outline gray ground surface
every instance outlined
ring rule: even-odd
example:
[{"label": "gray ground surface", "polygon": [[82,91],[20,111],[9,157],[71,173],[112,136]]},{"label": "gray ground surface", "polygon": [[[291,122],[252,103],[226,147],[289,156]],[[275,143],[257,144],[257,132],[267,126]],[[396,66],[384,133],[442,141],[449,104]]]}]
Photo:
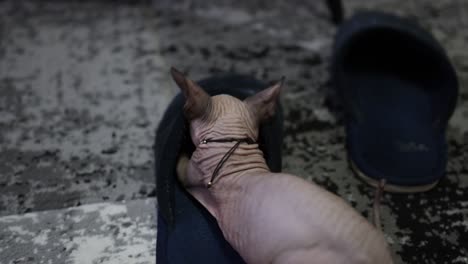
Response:
[{"label": "gray ground surface", "polygon": [[117,203],[95,203],[67,209],[34,212],[21,215],[13,215],[0,218],[0,230],[2,230],[2,241],[0,249],[0,263],[103,263],[111,264],[118,263],[154,263],[156,242],[155,236],[156,230],[156,224],[155,198],[146,198],[148,199],[130,201],[125,204]]},{"label": "gray ground surface", "polygon": [[[140,262],[154,263],[155,209],[155,189],[152,149],[155,130],[164,110],[177,91],[168,74],[169,66],[176,66],[197,79],[214,73],[232,71],[251,74],[263,80],[273,80],[285,75],[287,80],[282,100],[285,116],[284,170],[314,181],[343,197],[365,216],[369,216],[374,191],[354,178],[347,165],[342,121],[330,93],[328,68],[332,41],[336,28],[328,22],[328,12],[321,1],[181,1],[165,0],[146,5],[90,1],[75,3],[64,1],[1,1],[0,9],[0,217],[0,263],[86,263],[102,260],[107,263],[126,263],[134,261],[124,259],[130,255],[142,253]],[[468,1],[456,1],[350,0],[345,3],[348,15],[359,9],[378,9],[416,18],[439,39],[452,59],[460,79],[459,103],[448,130],[450,158],[447,174],[436,189],[424,194],[410,195],[385,194],[382,215],[385,232],[399,263],[468,263],[468,107]],[[95,249],[94,259],[79,260],[80,248],[93,245],[94,239],[100,240],[107,247]],[[66,243],[61,254],[57,242]],[[110,218],[98,210],[118,215]],[[66,220],[69,214],[79,216],[74,220]],[[131,213],[125,208],[142,208]],[[50,236],[43,237],[44,230],[50,230]],[[123,224],[130,217],[132,225]],[[50,252],[34,253],[34,249]],[[83,228],[87,224],[94,228]]]}]

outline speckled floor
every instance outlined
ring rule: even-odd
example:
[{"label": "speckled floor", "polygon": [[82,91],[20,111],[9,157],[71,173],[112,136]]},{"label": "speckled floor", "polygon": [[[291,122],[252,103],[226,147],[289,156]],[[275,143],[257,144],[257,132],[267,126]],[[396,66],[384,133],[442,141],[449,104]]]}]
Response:
[{"label": "speckled floor", "polygon": [[[287,80],[282,100],[285,116],[284,170],[314,181],[343,197],[365,216],[370,215],[373,190],[354,178],[347,165],[342,120],[329,83],[328,69],[332,39],[336,29],[328,20],[329,15],[322,1],[235,1],[231,0],[189,1],[142,1],[137,3],[106,1],[11,1],[0,1],[0,263],[141,263],[155,263],[156,209],[152,147],[155,129],[164,110],[177,91],[168,74],[169,66],[176,66],[197,79],[218,72],[232,71],[250,74],[266,81],[285,75]],[[345,6],[348,16],[360,9],[376,9],[413,17],[430,30],[448,51],[458,73],[461,87],[458,107],[450,123],[448,134],[451,154],[446,176],[434,190],[424,194],[410,195],[385,194],[382,208],[383,228],[399,263],[468,263],[468,31],[468,1],[347,0]]]}]

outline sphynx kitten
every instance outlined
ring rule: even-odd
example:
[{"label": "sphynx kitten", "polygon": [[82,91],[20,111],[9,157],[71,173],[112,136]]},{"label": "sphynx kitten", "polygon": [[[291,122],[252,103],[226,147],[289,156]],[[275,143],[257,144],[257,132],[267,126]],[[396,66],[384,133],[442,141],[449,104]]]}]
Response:
[{"label": "sphynx kitten", "polygon": [[229,95],[220,95],[211,97],[195,83],[176,70],[171,68],[171,75],[186,97],[184,112],[190,123],[191,138],[197,147],[190,159],[183,155],[179,160],[177,170],[179,179],[189,193],[205,207],[216,219],[225,238],[239,253],[247,263],[263,263],[286,264],[314,263],[323,264],[344,263],[348,264],[361,263],[384,264],[393,262],[383,234],[373,226],[342,199],[311,182],[289,174],[270,172],[258,144],[240,144],[222,167],[210,188],[207,187],[215,168],[223,157],[236,142],[198,144],[203,140],[209,138],[250,138],[257,141],[259,124],[274,115],[275,105],[279,96],[282,83],[278,83],[242,101]]}]

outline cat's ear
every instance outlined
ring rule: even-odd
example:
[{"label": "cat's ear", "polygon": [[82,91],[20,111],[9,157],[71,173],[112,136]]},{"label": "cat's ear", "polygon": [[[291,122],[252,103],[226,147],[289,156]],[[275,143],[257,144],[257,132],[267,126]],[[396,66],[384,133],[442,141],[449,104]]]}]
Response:
[{"label": "cat's ear", "polygon": [[261,122],[266,120],[274,116],[276,107],[278,101],[280,96],[281,88],[284,82],[284,77],[282,77],[280,81],[277,82],[271,86],[251,96],[244,100],[252,114],[256,118],[257,122]]},{"label": "cat's ear", "polygon": [[171,72],[172,77],[185,96],[186,100],[184,107],[184,112],[186,116],[189,120],[204,116],[211,103],[211,97],[199,86],[196,83],[189,79],[183,74],[179,71],[172,67]]}]

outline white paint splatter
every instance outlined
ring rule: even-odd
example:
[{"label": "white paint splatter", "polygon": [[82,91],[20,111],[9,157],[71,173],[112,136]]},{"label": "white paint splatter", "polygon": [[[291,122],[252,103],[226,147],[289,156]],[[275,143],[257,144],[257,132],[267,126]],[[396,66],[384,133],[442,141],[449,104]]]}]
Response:
[{"label": "white paint splatter", "polygon": [[43,231],[42,231],[36,236],[32,239],[32,241],[34,244],[43,245],[41,246],[47,245],[48,237],[48,232],[49,234],[50,230],[45,230]]},{"label": "white paint splatter", "polygon": [[245,11],[241,9],[227,8],[223,8],[213,7],[208,9],[204,8],[203,10],[197,10],[195,13],[200,16],[207,18],[213,19],[220,20],[228,24],[234,25],[238,25],[243,24],[249,22],[253,19],[251,15]]},{"label": "white paint splatter", "polygon": [[101,208],[100,212],[99,210],[100,215],[103,220],[104,221],[109,222],[111,216],[114,216],[127,213],[127,208],[125,204],[107,204],[105,207]]},{"label": "white paint splatter", "polygon": [[327,46],[331,43],[330,42],[328,39],[324,38],[317,38],[313,40],[298,41],[298,45],[305,49],[313,51],[318,52],[323,49],[323,47]]},{"label": "white paint splatter", "polygon": [[89,236],[77,238],[72,242],[67,242],[67,248],[71,247],[75,248],[70,255],[70,263],[77,264],[82,264],[95,263],[97,262],[105,264],[119,264],[134,263],[137,259],[139,263],[155,263],[155,258],[152,252],[155,252],[156,242],[154,239],[150,241],[142,239],[137,239],[131,238],[132,242],[124,246],[116,246],[114,238],[107,236],[97,236]]},{"label": "white paint splatter", "polygon": [[67,244],[67,248],[72,247],[76,247],[70,255],[71,260],[73,260],[75,264],[88,264],[101,258],[106,255],[105,250],[113,246],[113,241],[110,237],[102,236],[89,236],[85,237],[76,238],[74,241]]},{"label": "white paint splatter", "polygon": [[19,235],[23,235],[34,236],[34,233],[24,229],[22,226],[11,226],[7,228],[10,230],[10,231],[15,233]]},{"label": "white paint splatter", "polygon": [[412,239],[408,236],[404,236],[400,238],[400,244],[403,245],[412,245],[411,240]]},{"label": "white paint splatter", "polygon": [[14,223],[19,221],[23,221],[26,219],[30,219],[33,223],[37,223],[39,222],[37,213],[25,213],[27,214],[18,215],[14,215],[4,216],[0,218],[0,223]]},{"label": "white paint splatter", "polygon": [[463,220],[465,221],[456,221],[451,223],[451,226],[461,226],[468,230],[468,220]]},{"label": "white paint splatter", "polygon": [[110,217],[113,216],[121,214],[125,214],[127,213],[127,209],[125,204],[100,203],[95,203],[97,204],[92,204],[81,206],[79,208],[83,213],[84,214],[88,214],[94,212],[98,212],[103,221],[107,222],[110,221]]},{"label": "white paint splatter", "polygon": [[466,209],[456,209],[446,210],[445,213],[449,215],[460,214],[465,215],[463,214],[468,214],[468,208]]},{"label": "white paint splatter", "polygon": [[452,261],[454,262],[452,263],[466,263],[464,264],[468,263],[468,257],[464,256],[460,256],[458,257]]}]

